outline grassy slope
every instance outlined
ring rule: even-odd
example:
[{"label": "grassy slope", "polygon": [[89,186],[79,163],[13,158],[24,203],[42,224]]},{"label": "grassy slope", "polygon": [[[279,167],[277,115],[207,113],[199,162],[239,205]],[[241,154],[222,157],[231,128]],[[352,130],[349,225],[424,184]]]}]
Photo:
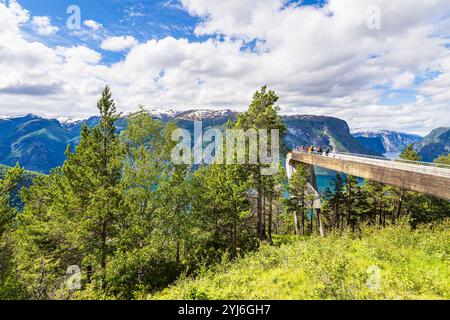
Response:
[{"label": "grassy slope", "polygon": [[[146,297],[152,299],[450,299],[450,222],[448,222],[433,229],[422,229],[411,231],[406,223],[400,226],[379,230],[366,228],[361,239],[342,238],[335,236],[297,240],[279,247],[263,246],[260,251],[232,263],[224,263],[213,270],[205,271],[198,278],[180,280],[173,286],[153,296]],[[370,275],[367,271],[369,266],[378,266],[381,271],[380,289],[369,289],[367,285]]]}]

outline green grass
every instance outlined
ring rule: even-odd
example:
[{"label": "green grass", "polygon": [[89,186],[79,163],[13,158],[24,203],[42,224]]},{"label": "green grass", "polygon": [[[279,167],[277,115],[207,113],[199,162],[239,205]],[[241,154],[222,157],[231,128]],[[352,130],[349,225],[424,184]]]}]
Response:
[{"label": "green grass", "polygon": [[[340,237],[334,234],[323,238],[316,237],[299,239],[288,238],[278,240],[280,244],[276,246],[263,245],[259,251],[232,262],[225,262],[211,269],[204,271],[195,279],[184,278],[162,292],[144,297],[150,299],[196,299],[200,300],[215,299],[450,299],[450,220],[434,228],[422,227],[412,232],[406,221],[397,226],[383,229],[365,228],[361,238]],[[380,281],[376,282],[376,275],[369,270],[380,270]]]}]

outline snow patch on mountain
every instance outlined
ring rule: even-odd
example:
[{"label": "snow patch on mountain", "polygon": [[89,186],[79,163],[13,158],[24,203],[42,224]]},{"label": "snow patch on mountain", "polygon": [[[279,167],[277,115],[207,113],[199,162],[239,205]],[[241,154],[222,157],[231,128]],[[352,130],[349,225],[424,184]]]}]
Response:
[{"label": "snow patch on mountain", "polygon": [[70,125],[77,124],[85,120],[86,119],[81,118],[77,118],[70,116],[66,117],[62,116],[58,117],[55,119],[57,120],[63,125]]},{"label": "snow patch on mountain", "polygon": [[228,117],[237,116],[238,113],[229,109],[223,110],[222,110],[221,110],[199,109],[201,110],[190,110],[178,113],[175,117],[180,118],[186,120],[193,120],[214,119]]},{"label": "snow patch on mountain", "polygon": [[385,149],[387,153],[388,152],[400,152],[409,145],[418,142],[423,138],[421,136],[399,132],[386,130],[376,131],[367,131],[359,130],[352,133],[353,137],[375,138],[379,138]]}]

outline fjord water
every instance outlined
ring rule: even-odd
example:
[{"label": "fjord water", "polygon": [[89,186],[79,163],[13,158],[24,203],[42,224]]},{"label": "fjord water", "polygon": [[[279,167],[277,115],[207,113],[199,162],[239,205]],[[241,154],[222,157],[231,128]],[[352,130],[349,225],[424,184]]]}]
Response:
[{"label": "fjord water", "polygon": [[394,152],[388,152],[382,155],[391,160],[394,160],[398,158],[401,153],[402,152],[396,151],[392,151]]}]

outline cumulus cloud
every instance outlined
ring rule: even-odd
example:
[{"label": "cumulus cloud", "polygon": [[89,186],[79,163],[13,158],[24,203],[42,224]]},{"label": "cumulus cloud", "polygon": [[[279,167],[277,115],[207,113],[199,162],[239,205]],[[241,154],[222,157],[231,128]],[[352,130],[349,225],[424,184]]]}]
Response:
[{"label": "cumulus cloud", "polygon": [[411,87],[413,85],[415,77],[415,75],[407,72],[395,76],[392,80],[393,81],[392,85],[392,89],[403,89]]},{"label": "cumulus cloud", "polygon": [[16,17],[19,24],[24,23],[28,21],[30,16],[29,13],[29,11],[23,8],[22,7],[16,0],[10,0],[9,3],[9,9],[10,13],[14,15]]},{"label": "cumulus cloud", "polygon": [[108,38],[101,43],[101,47],[103,50],[115,52],[119,52],[133,47],[137,45],[139,43],[138,42],[134,37],[130,36],[114,36],[116,37],[112,37]]},{"label": "cumulus cloud", "polygon": [[19,27],[25,23],[29,21],[30,17],[28,10],[22,8],[20,4],[16,0],[11,0],[8,7],[5,3],[0,2],[0,33],[13,32],[18,32]]},{"label": "cumulus cloud", "polygon": [[34,16],[32,19],[32,24],[38,34],[46,36],[51,35],[55,33],[59,30],[59,28],[51,24],[51,19],[47,16]]},{"label": "cumulus cloud", "polygon": [[[64,116],[86,117],[95,113],[95,103],[102,88],[108,82],[122,111],[134,111],[139,103],[150,107],[187,109],[187,108],[231,108],[244,111],[253,92],[266,83],[280,95],[280,104],[283,114],[318,114],[345,118],[353,129],[392,129],[424,134],[438,126],[449,126],[450,49],[448,48],[448,26],[450,24],[450,4],[448,0],[434,0],[434,1],[410,0],[406,6],[402,0],[331,0],[322,7],[296,6],[281,0],[251,0],[207,1],[207,0],[182,0],[181,4],[190,15],[197,16],[200,20],[195,29],[196,35],[207,36],[208,40],[190,41],[173,37],[154,39],[140,43],[130,36],[108,38],[100,45],[104,51],[126,51],[124,59],[111,65],[102,64],[102,55],[85,46],[51,48],[39,42],[27,41],[20,29],[30,15],[15,2],[11,2],[7,7],[0,2],[0,114],[8,113],[11,108],[50,116]],[[380,98],[391,90],[412,89],[418,93],[415,102],[383,105]],[[33,94],[33,89],[24,92],[16,88],[17,84],[36,85],[58,84],[58,91],[30,100],[25,93]],[[367,29],[367,9],[371,4],[380,7],[382,27],[378,30]],[[19,11],[11,6],[11,3],[16,3],[19,6]],[[424,74],[433,74],[423,79]]]},{"label": "cumulus cloud", "polygon": [[85,25],[87,27],[97,31],[98,30],[104,27],[103,26],[103,25],[93,20],[85,20],[84,22],[83,20],[83,25]]}]

